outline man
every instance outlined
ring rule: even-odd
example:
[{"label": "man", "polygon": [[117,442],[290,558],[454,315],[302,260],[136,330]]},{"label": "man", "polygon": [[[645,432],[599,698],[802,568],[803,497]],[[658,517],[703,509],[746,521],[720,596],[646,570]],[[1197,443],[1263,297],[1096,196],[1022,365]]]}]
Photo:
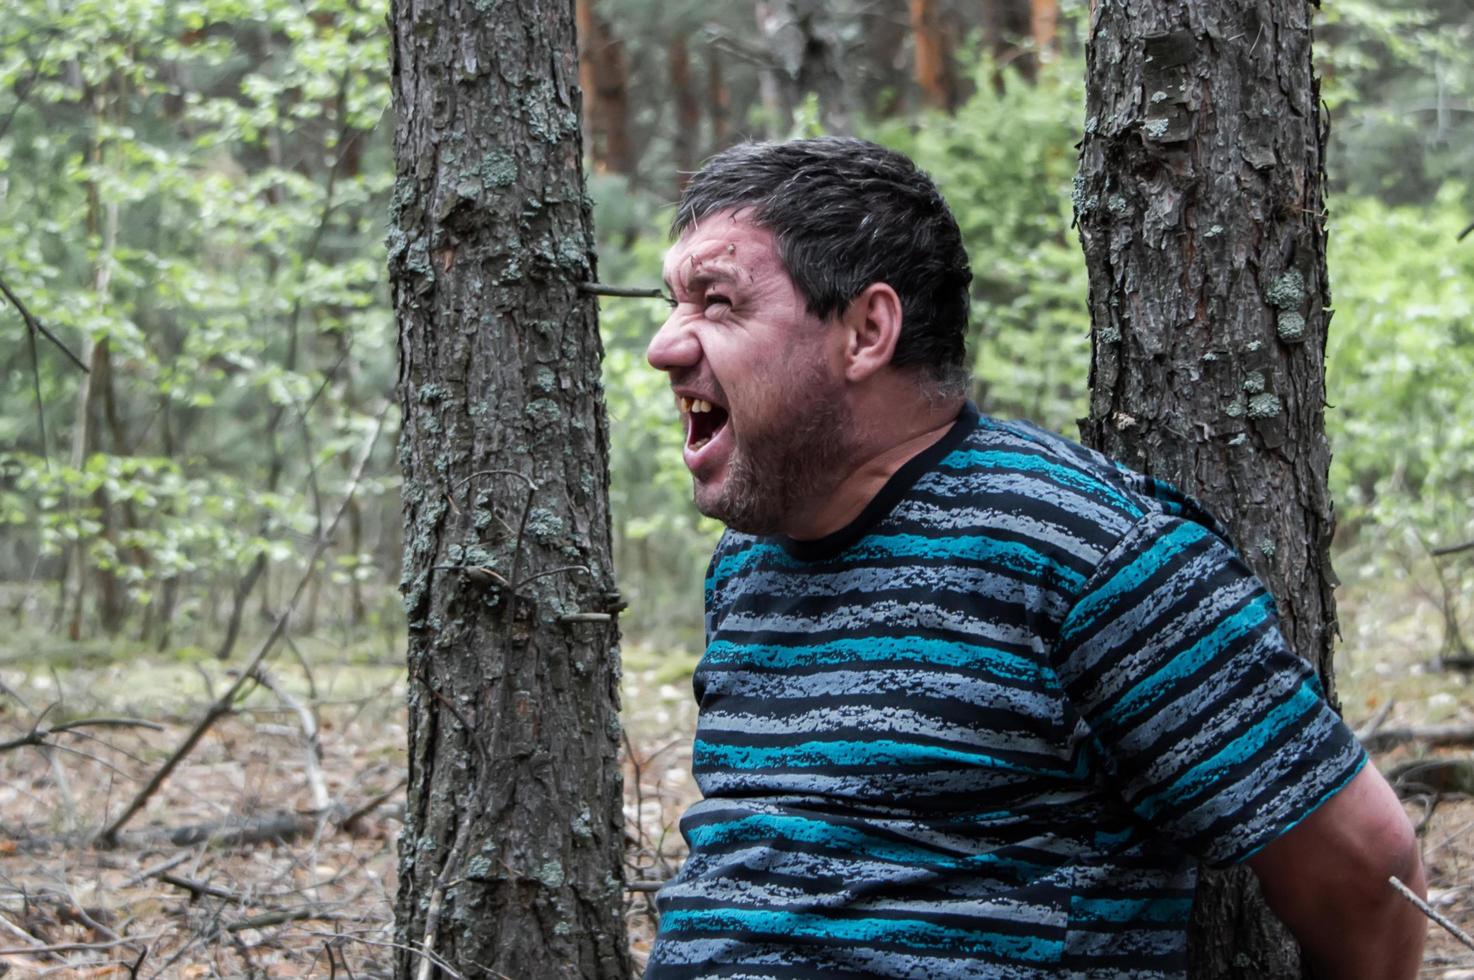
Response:
[{"label": "man", "polygon": [[677,307],[649,345],[648,361],[668,375],[686,426],[685,456],[699,509],[729,525],[706,577],[707,650],[694,680],[700,711],[692,765],[705,796],[681,821],[691,857],[660,895],[661,922],[647,977],[1181,977],[1186,927],[1197,865],[1247,862],[1324,977],[1413,977],[1426,926],[1386,882],[1390,874],[1422,887],[1415,843],[1399,802],[1322,698],[1317,680],[1280,637],[1271,601],[1206,514],[1171,489],[1031,425],[982,419],[964,399],[963,340],[971,275],[957,225],[931,181],[904,157],[860,140],[822,139],[736,147],[716,157],[687,185],[665,271]]}]

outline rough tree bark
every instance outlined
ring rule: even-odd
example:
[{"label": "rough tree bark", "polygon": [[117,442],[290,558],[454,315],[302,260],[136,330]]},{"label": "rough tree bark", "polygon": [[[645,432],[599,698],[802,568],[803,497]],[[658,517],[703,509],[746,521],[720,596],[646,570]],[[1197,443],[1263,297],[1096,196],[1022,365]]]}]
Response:
[{"label": "rough tree bark", "polygon": [[[1229,5],[1196,0],[1145,0],[1095,6],[1087,49],[1087,113],[1075,208],[1089,270],[1093,342],[1090,415],[1081,425],[1087,443],[1189,492],[1227,523],[1245,558],[1273,591],[1288,640],[1319,672],[1330,693],[1335,615],[1328,550],[1334,521],[1327,483],[1329,453],[1323,427],[1325,338],[1329,320],[1323,202],[1324,132],[1311,60],[1310,10],[1302,0],[1257,0]],[[1206,876],[1199,889],[1190,944],[1192,977],[1285,978],[1300,976],[1297,947],[1259,901],[1251,874],[1242,869],[1228,876]]]},{"label": "rough tree bark", "polygon": [[388,238],[389,268],[399,328],[405,539],[402,588],[409,626],[409,781],[397,910],[399,978],[434,976],[430,951],[467,977],[625,978],[631,973],[623,924],[621,778],[618,761],[618,674],[607,490],[607,443],[595,302],[578,285],[594,277],[591,215],[583,185],[573,8],[569,0],[394,0],[391,10],[396,176]]}]

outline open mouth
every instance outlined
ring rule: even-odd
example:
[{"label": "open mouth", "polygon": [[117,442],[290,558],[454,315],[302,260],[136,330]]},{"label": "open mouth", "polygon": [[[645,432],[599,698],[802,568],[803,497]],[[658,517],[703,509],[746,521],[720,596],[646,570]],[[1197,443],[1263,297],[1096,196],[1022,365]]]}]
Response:
[{"label": "open mouth", "polygon": [[692,451],[699,451],[716,436],[727,423],[729,415],[726,409],[703,399],[679,397],[678,402],[681,411],[687,422],[687,446]]}]

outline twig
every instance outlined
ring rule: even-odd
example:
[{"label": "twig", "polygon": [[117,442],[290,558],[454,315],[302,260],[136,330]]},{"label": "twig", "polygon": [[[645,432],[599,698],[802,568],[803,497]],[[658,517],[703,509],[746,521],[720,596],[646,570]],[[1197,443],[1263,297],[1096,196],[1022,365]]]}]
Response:
[{"label": "twig", "polygon": [[85,373],[90,373],[85,363],[35,317],[18,297],[9,288],[4,281],[0,278],[0,291],[20,314],[30,330],[38,332],[63,352],[73,363],[77,367]]},{"label": "twig", "polygon": [[26,735],[0,744],[0,752],[26,746],[42,746],[48,737],[86,727],[140,727],[158,731],[165,730],[163,725],[148,720],[128,718],[99,718],[81,719],[56,725],[49,728],[40,726],[38,718],[36,723]]},{"label": "twig", "polygon": [[613,297],[634,298],[647,298],[668,299],[665,291],[657,287],[629,287],[617,286],[594,282],[578,283],[577,289],[581,292],[588,294]]},{"label": "twig", "polygon": [[357,460],[346,491],[330,524],[319,537],[308,560],[306,570],[296,586],[286,606],[248,665],[225,692],[207,709],[206,714],[149,782],[134,798],[119,817],[100,833],[97,841],[107,847],[115,844],[120,831],[154,794],[177,766],[191,751],[217,719],[227,713],[240,692],[266,658],[285,631],[288,623],[316,570],[316,566],[347,510],[360,483],[390,407],[387,402],[377,416],[374,428]]},{"label": "twig", "polygon": [[254,672],[259,683],[277,695],[280,700],[297,714],[306,742],[305,763],[307,780],[311,794],[314,812],[318,814],[326,814],[332,806],[320,765],[322,756],[318,724],[313,711],[289,692],[262,666],[258,666]]},{"label": "twig", "polygon": [[119,939],[95,943],[68,943],[8,948],[0,948],[0,955],[48,954],[67,952],[98,951],[116,948],[120,946],[130,946],[160,938],[164,933],[154,933],[149,935],[120,937]]},{"label": "twig", "polygon": [[387,790],[375,796],[363,805],[339,818],[338,826],[351,834],[355,824],[366,815],[396,794],[408,781],[402,778]]},{"label": "twig", "polygon": [[158,876],[161,881],[190,892],[192,897],[207,895],[240,904],[247,904],[247,900],[242,896],[223,888],[204,882],[167,873],[163,873]]},{"label": "twig", "polygon": [[232,932],[281,924],[297,921],[311,920],[332,921],[340,918],[324,906],[309,906],[301,908],[276,910],[232,922],[224,923],[221,928],[225,931]]},{"label": "twig", "polygon": [[464,976],[455,969],[453,965],[433,951],[416,947],[412,945],[386,940],[373,939],[348,933],[332,933],[310,930],[299,930],[304,934],[409,952],[431,963],[453,980],[467,980]]},{"label": "twig", "polygon": [[1429,554],[1435,557],[1440,557],[1460,553],[1465,551],[1474,550],[1474,539],[1460,544],[1430,549]]},{"label": "twig", "polygon": [[123,883],[122,888],[131,888],[150,878],[159,876],[168,871],[189,860],[193,855],[189,852],[181,852],[141,871]]},{"label": "twig", "polygon": [[1369,719],[1355,730],[1356,738],[1360,741],[1364,742],[1376,733],[1389,716],[1395,704],[1395,699],[1389,697]]},{"label": "twig", "polygon": [[1442,927],[1467,947],[1474,951],[1474,939],[1460,929],[1447,918],[1435,910],[1394,875],[1388,879],[1391,885],[1426,916]]}]

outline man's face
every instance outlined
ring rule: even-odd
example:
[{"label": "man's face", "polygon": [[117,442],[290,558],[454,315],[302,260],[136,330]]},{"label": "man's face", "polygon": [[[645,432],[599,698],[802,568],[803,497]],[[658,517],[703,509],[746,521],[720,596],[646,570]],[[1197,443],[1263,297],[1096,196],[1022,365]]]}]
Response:
[{"label": "man's face", "polygon": [[850,416],[845,402],[840,358],[842,341],[835,325],[812,316],[782,264],[773,235],[728,211],[711,216],[687,231],[666,256],[664,277],[678,305],[648,346],[647,357],[652,366],[667,372],[687,432],[683,458],[692,475],[697,509],[737,530],[760,534],[778,532],[796,512],[825,498],[839,484],[854,443]]}]

